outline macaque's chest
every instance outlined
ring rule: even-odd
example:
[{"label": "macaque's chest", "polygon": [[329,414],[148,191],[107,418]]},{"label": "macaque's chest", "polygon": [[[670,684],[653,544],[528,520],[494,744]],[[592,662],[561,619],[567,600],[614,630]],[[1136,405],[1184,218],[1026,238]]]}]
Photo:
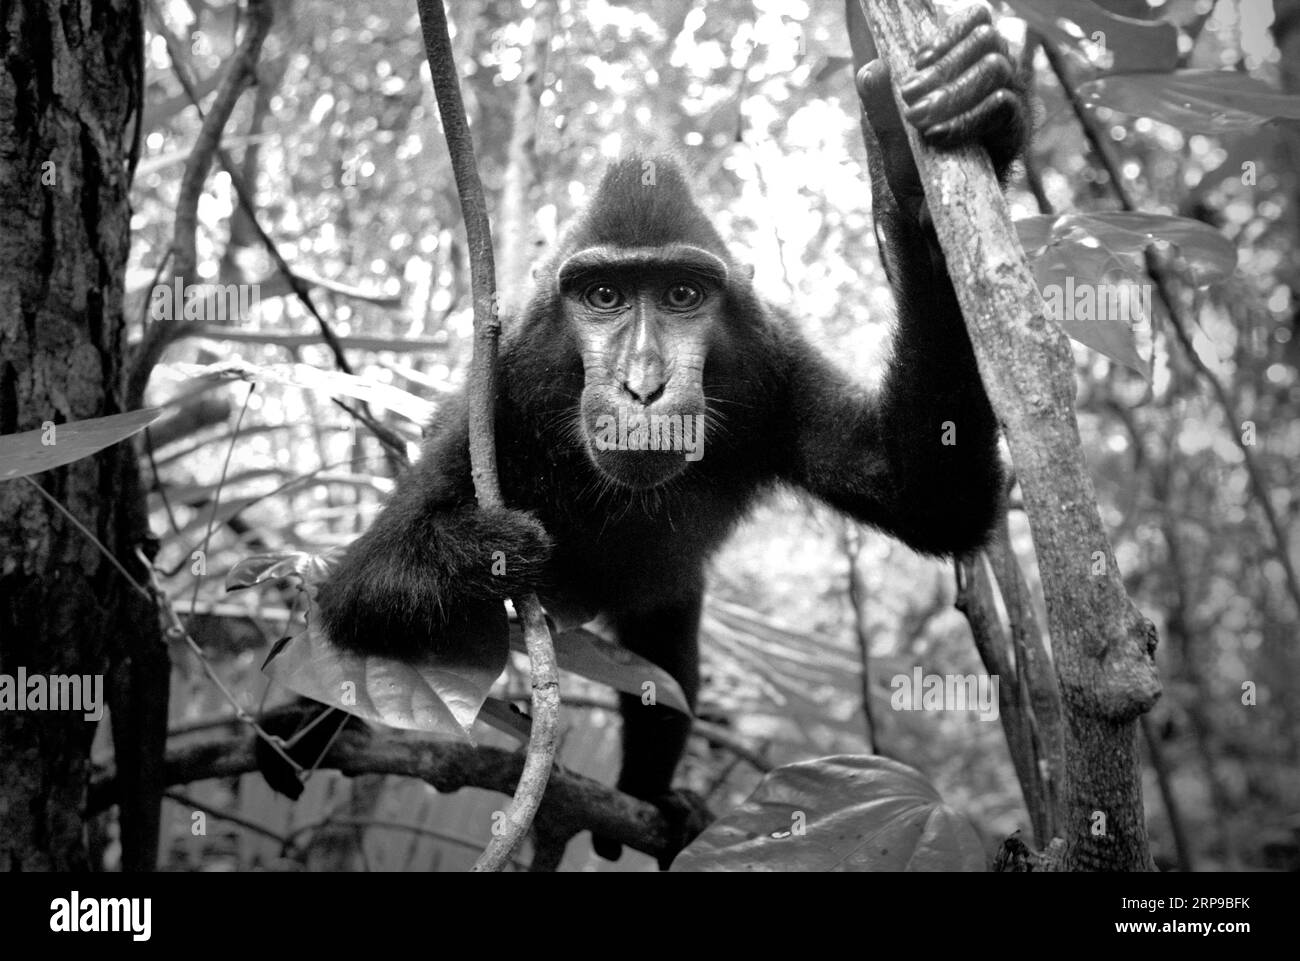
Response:
[{"label": "macaque's chest", "polygon": [[752,496],[738,492],[726,499],[698,492],[692,497],[658,495],[652,491],[609,505],[608,511],[580,513],[565,511],[544,520],[556,543],[548,578],[558,593],[601,609],[651,602],[656,598],[668,599],[699,589],[707,561],[725,541],[737,521],[747,510]]}]

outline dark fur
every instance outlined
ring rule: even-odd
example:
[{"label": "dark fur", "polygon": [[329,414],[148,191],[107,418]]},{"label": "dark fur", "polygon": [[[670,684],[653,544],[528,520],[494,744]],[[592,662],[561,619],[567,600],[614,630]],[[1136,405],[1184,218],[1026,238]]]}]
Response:
[{"label": "dark fur", "polygon": [[[485,512],[476,507],[469,472],[466,413],[460,400],[441,412],[420,462],[406,474],[373,527],[354,544],[320,596],[325,625],[337,644],[368,653],[413,656],[431,649],[442,620],[469,602],[502,598],[530,588],[611,615],[642,614],[699,596],[705,562],[759,495],[781,481],[799,488],[931,555],[961,552],[980,546],[995,517],[999,479],[994,424],[951,290],[924,245],[895,253],[894,262],[912,283],[902,287],[893,361],[881,390],[872,397],[821,358],[785,315],[758,301],[737,268],[731,277],[725,326],[711,346],[704,377],[710,429],[703,458],[664,486],[642,491],[616,486],[598,473],[574,433],[573,416],[585,376],[550,277],[562,256],[580,247],[685,240],[731,258],[696,206],[676,165],[659,157],[657,186],[640,187],[640,157],[611,166],[584,218],[540,275],[543,279],[520,320],[509,324],[499,360],[498,459],[504,496],[514,510]],[[491,574],[491,558],[498,549],[506,553],[506,577]],[[956,423],[957,445],[940,443],[943,421]],[[601,217],[601,211],[624,211],[624,217]]]},{"label": "dark fur", "polygon": [[[480,512],[470,482],[465,408],[459,401],[441,413],[421,459],[405,476],[373,527],[353,545],[320,596],[324,625],[335,642],[352,650],[406,657],[427,653],[454,620],[500,606],[499,599],[529,589],[613,616],[623,643],[674,673],[693,701],[698,683],[695,637],[706,562],[758,496],[779,482],[793,485],[929,554],[957,553],[980,546],[995,519],[1000,481],[994,424],[952,294],[923,246],[894,254],[902,276],[919,280],[900,291],[899,327],[890,372],[875,397],[858,388],[817,354],[787,317],[756,300],[748,283],[733,278],[726,327],[711,347],[704,376],[710,429],[703,458],[662,487],[643,492],[613,485],[597,472],[573,431],[572,414],[583,388],[583,371],[553,288],[543,282],[504,344],[498,364],[502,391],[496,425],[499,471],[509,511]],[[655,236],[713,247],[720,243],[696,225],[704,223],[677,170],[660,159],[661,180],[650,195],[673,198],[670,204],[644,204],[637,157],[612,167],[593,200],[592,210],[634,212],[606,223],[598,215],[582,221],[568,244],[646,242],[639,218],[651,206]],[[629,717],[623,787],[642,795],[666,791],[688,727],[684,719],[638,705]],[[497,549],[506,552],[506,577],[491,574],[491,558]],[[941,445],[943,421],[956,423],[957,445]],[[652,723],[659,733],[642,737],[634,717]]]},{"label": "dark fur", "polygon": [[[892,362],[879,392],[867,393],[821,358],[788,317],[757,299],[749,281],[693,198],[676,163],[655,157],[655,185],[642,185],[643,159],[634,156],[611,166],[587,209],[540,271],[534,294],[519,317],[509,321],[500,356],[496,437],[502,489],[510,510],[479,511],[470,479],[465,408],[459,401],[440,413],[422,458],[404,477],[372,528],[355,542],[319,595],[324,624],[336,644],[366,654],[415,657],[448,642],[468,623],[501,617],[501,599],[527,590],[610,616],[622,643],[672,673],[694,704],[699,684],[696,636],[707,561],[758,497],[778,483],[796,487],[928,555],[967,552],[982,545],[997,517],[1001,481],[994,422],[943,261],[910,197],[913,187],[897,121],[877,124],[882,157],[872,158],[874,202],[899,306]],[[693,244],[719,256],[730,268],[722,317],[709,340],[703,378],[708,429],[703,458],[663,484],[643,490],[619,485],[596,469],[582,442],[576,412],[584,384],[584,366],[556,281],[557,266],[573,252],[594,246],[649,248],[674,242]],[[681,715],[624,696],[624,764],[619,786],[641,798],[666,793],[691,725]],[[986,135],[1003,174],[1022,134],[1018,122]],[[493,552],[505,551],[507,575],[491,574]],[[956,424],[956,446],[941,444],[944,421]],[[861,91],[868,106],[881,88],[872,80]]]}]

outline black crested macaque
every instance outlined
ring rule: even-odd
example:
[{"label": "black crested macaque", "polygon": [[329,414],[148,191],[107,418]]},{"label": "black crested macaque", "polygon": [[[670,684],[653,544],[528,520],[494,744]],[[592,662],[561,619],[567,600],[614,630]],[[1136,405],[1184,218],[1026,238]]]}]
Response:
[{"label": "black crested macaque", "polygon": [[[861,71],[856,83],[877,149],[870,158],[875,217],[899,311],[892,359],[880,390],[865,391],[817,354],[786,315],[756,297],[750,279],[694,200],[680,168],[668,158],[630,157],[610,166],[588,206],[536,274],[535,288],[520,317],[508,320],[500,357],[496,435],[502,488],[510,510],[479,510],[471,483],[464,403],[441,411],[420,461],[403,477],[373,526],[350,547],[318,596],[324,627],[348,651],[408,658],[426,655],[455,633],[492,624],[504,632],[503,598],[523,592],[606,615],[622,644],[671,673],[694,704],[699,684],[697,633],[707,562],[758,497],[777,484],[791,485],[929,555],[963,553],[982,546],[998,516],[1002,478],[996,447],[996,426],[929,217],[884,63],[877,60]],[[1020,81],[987,12],[980,7],[955,18],[917,58],[917,74],[904,85],[905,117],[935,146],[984,144],[1002,178],[1025,142],[1027,109]],[[687,717],[624,695],[622,790],[672,808],[671,781],[691,727]],[[619,846],[597,839],[598,852],[617,858]],[[505,552],[505,574],[493,574],[495,552]]]}]

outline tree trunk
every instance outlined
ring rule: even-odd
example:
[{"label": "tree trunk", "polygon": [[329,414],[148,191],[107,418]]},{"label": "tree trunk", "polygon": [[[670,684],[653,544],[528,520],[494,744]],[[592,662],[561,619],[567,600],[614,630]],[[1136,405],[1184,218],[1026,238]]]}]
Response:
[{"label": "tree trunk", "polygon": [[[25,431],[59,424],[121,412],[125,375],[124,272],[129,246],[128,194],[141,86],[143,25],[136,0],[32,0],[5,6],[0,73],[0,368],[0,433]],[[157,850],[161,737],[165,736],[168,666],[154,607],[109,563],[104,554],[29,482],[0,483],[0,675],[99,675],[112,712],[122,791],[123,866],[152,868]],[[78,711],[2,710],[0,714],[0,870],[86,869],[82,817],[95,724]],[[135,552],[149,532],[133,446],[121,443],[96,456],[32,477],[138,579],[145,579]]]},{"label": "tree trunk", "polygon": [[[1065,835],[1064,870],[1153,870],[1146,832],[1136,740],[1137,719],[1161,694],[1154,663],[1155,628],[1128,599],[1100,515],[1081,447],[1074,407],[1074,369],[1065,334],[1043,317],[1043,306],[986,154],[979,147],[941,153],[926,147],[909,127],[909,138],[987,392],[1008,440],[1031,527],[1048,614],[1048,627],[1066,721],[1063,733],[1065,776],[1061,825]],[[923,39],[933,35],[934,17],[911,0],[860,0],[871,34],[896,78],[908,75]]]}]

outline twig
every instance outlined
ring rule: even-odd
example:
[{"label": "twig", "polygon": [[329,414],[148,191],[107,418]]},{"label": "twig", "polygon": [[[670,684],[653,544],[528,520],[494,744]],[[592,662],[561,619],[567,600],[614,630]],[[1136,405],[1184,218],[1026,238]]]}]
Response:
[{"label": "twig", "polygon": [[[280,329],[249,330],[215,326],[188,326],[178,333],[178,337],[206,338],[223,341],[269,345],[291,348],[317,344],[322,340],[319,334],[302,334]],[[430,353],[446,351],[446,342],[431,337],[395,338],[376,335],[355,335],[337,338],[341,348],[399,353]]]},{"label": "twig", "polygon": [[[270,28],[273,17],[270,0],[248,0],[248,26],[211,110],[205,118],[193,148],[188,156],[177,201],[172,247],[174,258],[174,274],[185,283],[193,282],[196,272],[197,205],[212,161],[218,150],[222,133],[242,93],[256,78],[256,65],[261,47]],[[141,405],[151,372],[168,344],[174,339],[181,318],[175,316],[158,320],[144,331],[143,339],[131,361],[127,390],[127,409],[133,409]]]},{"label": "twig", "polygon": [[861,550],[860,534],[850,522],[846,521],[843,526],[842,546],[847,565],[847,591],[853,622],[853,628],[859,651],[860,665],[859,679],[861,700],[864,719],[866,747],[869,753],[876,753],[875,737],[876,725],[873,717],[871,703],[870,646],[870,635],[866,619],[865,597],[866,593],[859,565],[859,558]]},{"label": "twig", "polygon": [[[311,284],[294,271],[258,218],[253,196],[238,165],[217,140],[214,153],[230,178],[231,184],[251,227],[294,294],[316,321],[320,335],[330,350],[338,370],[351,374],[354,370],[346,356],[342,341],[316,307],[310,295]],[[143,395],[150,374],[167,345],[180,337],[195,335],[200,326],[194,322],[179,324],[173,322],[164,327],[160,323],[147,330],[132,373],[132,391],[138,390],[137,406]],[[156,10],[151,7],[160,33],[164,40],[175,75],[204,124],[204,130],[217,109],[205,116],[196,90],[183,70],[177,42]],[[368,406],[363,403],[359,406],[366,412],[364,416],[346,408],[350,414],[370,428],[386,451],[394,468],[404,466],[409,462],[404,444],[396,434],[376,420],[369,412]],[[188,273],[176,272],[183,279],[194,272],[192,248]],[[191,249],[196,221],[192,229],[187,226]],[[178,237],[181,223],[178,201]],[[270,25],[268,12],[266,30]],[[228,333],[227,339],[237,339]],[[256,51],[252,61],[255,67]],[[173,252],[178,249],[174,242]]]},{"label": "twig", "polygon": [[300,766],[283,752],[274,738],[264,732],[252,717],[240,706],[239,702],[214,671],[197,643],[181,624],[157,578],[157,571],[151,564],[147,556],[137,546],[136,555],[145,570],[149,571],[151,580],[147,587],[139,583],[111,553],[96,536],[56,499],[29,477],[22,477],[29,483],[79,530],[87,539],[122,575],[129,585],[157,608],[169,624],[166,633],[169,640],[183,639],[198,656],[201,666],[236,713],[232,720],[240,721],[252,727],[256,735],[266,741],[296,769],[301,770]]},{"label": "twig", "polygon": [[1023,571],[1011,545],[1009,524],[1004,516],[1001,531],[985,552],[1006,609],[1015,662],[1020,707],[1027,722],[1034,767],[1033,773],[1041,795],[1042,821],[1035,826],[1040,847],[1059,834],[1060,793],[1064,769],[1061,704],[1057,682]]},{"label": "twig", "polygon": [[1172,834],[1179,871],[1189,873],[1196,870],[1195,863],[1185,824],[1172,782],[1172,773],[1151,716],[1147,714],[1141,718],[1141,726],[1166,812]]},{"label": "twig", "polygon": [[[212,509],[203,539],[193,553],[199,553],[203,559],[203,570],[206,571],[206,556],[211,537],[216,527],[221,495],[227,476],[234,449],[238,440],[240,430],[252,396],[258,385],[253,383],[246,395],[229,442],[217,486],[212,497]],[[195,617],[194,610],[204,574],[200,573],[195,576],[191,604],[191,619]]]},{"label": "twig", "polygon": [[130,586],[143,596],[146,600],[154,601],[147,589],[136,580],[98,538],[63,505],[30,476],[23,476],[21,479],[27,482],[73,524],[87,539],[122,575]]},{"label": "twig", "polygon": [[180,528],[165,487],[160,477],[153,440],[150,434],[146,428],[144,439],[144,445],[151,472],[152,484],[152,489],[159,493],[173,534],[179,534]]},{"label": "twig", "polygon": [[[478,501],[483,508],[504,506],[497,477],[494,432],[496,353],[500,329],[489,221],[462,98],[442,0],[417,0],[427,56],[458,192],[467,238],[473,295],[474,337],[469,383],[469,436],[472,480]],[[532,725],[525,766],[506,814],[504,833],[493,838],[474,867],[474,871],[501,871],[530,826],[540,804],[554,760],[560,707],[558,667],[546,619],[535,593],[512,599],[522,622],[531,668],[532,698]]]},{"label": "twig", "polygon": [[1052,816],[1041,771],[1037,769],[1032,726],[1024,693],[1011,660],[1010,642],[996,611],[993,585],[986,568],[985,556],[980,553],[961,557],[955,561],[957,593],[954,605],[967,619],[977,651],[987,672],[998,679],[999,716],[1036,840],[1040,846],[1050,842]]},{"label": "twig", "polygon": [[[279,738],[269,734],[246,712],[233,693],[223,682],[190,632],[182,625],[161,584],[158,570],[137,547],[137,554],[150,574],[150,587],[155,604],[169,623],[165,634],[169,640],[184,640],[199,661],[202,670],[236,712],[240,719],[251,726],[257,736],[266,742],[300,777],[303,769],[282,747]],[[229,443],[220,478],[212,498],[213,506],[204,537],[196,551],[204,557],[204,567],[206,571],[206,551],[216,525],[222,489],[225,482],[234,448],[238,440],[240,427],[248,408],[249,400],[256,389],[256,384],[252,384],[246,396]],[[197,617],[198,598],[204,574],[197,574],[195,578],[194,587],[191,597],[189,618],[192,623]]]},{"label": "twig", "polygon": [[[294,828],[285,844],[287,849],[299,848],[296,838],[301,834],[325,828],[346,827],[365,829],[372,828],[407,832],[417,836],[423,836],[443,843],[474,850],[478,850],[479,844],[425,826],[381,819],[339,816],[327,818]],[[513,861],[513,866],[521,870],[525,867],[520,861]],[[286,855],[290,856],[290,851],[286,850]],[[307,846],[311,844],[309,839]]]},{"label": "twig", "polygon": [[1179,59],[1179,67],[1184,68],[1191,62],[1194,55],[1197,43],[1206,25],[1213,15],[1216,8],[1216,4],[1208,4],[1203,13],[1198,13],[1182,28],[1189,41],[1186,51]]},{"label": "twig", "polygon": [[510,136],[506,151],[506,161],[498,210],[498,239],[502,277],[506,285],[506,296],[517,304],[521,294],[519,286],[535,253],[532,242],[538,231],[529,195],[538,178],[537,131],[540,98],[544,83],[545,63],[549,55],[552,23],[556,13],[550,0],[537,0],[530,13],[533,28],[532,41],[524,46],[522,67],[514,102]]},{"label": "twig", "polygon": [[277,842],[283,847],[289,845],[289,839],[264,826],[236,814],[216,808],[196,800],[178,790],[163,791],[164,797],[174,802],[194,809],[216,818],[236,825],[261,836]]},{"label": "twig", "polygon": [[278,737],[268,734],[246,710],[212,667],[202,649],[181,623],[179,617],[167,598],[159,578],[159,571],[150,565],[147,557],[137,547],[137,555],[149,571],[151,576],[150,587],[153,599],[167,622],[165,634],[169,641],[184,641],[198,659],[201,669],[235,711],[234,719],[250,727],[256,736],[268,744],[297,773],[303,771],[302,766],[285,752]]}]

